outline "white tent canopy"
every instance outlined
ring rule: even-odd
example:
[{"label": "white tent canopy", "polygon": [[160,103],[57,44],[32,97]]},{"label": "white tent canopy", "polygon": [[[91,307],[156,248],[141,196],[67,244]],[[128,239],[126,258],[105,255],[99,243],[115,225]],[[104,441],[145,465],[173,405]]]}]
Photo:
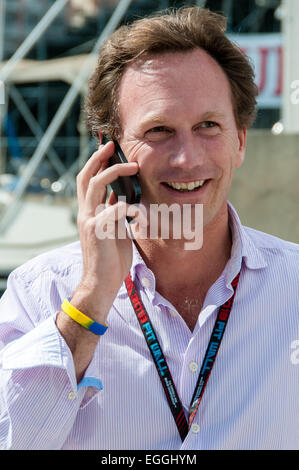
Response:
[{"label": "white tent canopy", "polygon": [[[15,84],[54,81],[60,80],[72,84],[84,65],[86,67],[88,63],[90,68],[90,74],[96,65],[97,57],[88,62],[86,59],[90,56],[86,54],[78,55],[54,59],[39,61],[28,59],[23,59],[18,62],[5,82],[7,83],[11,82]],[[0,75],[1,73],[1,69],[5,67],[6,62],[3,62],[0,68]]]}]

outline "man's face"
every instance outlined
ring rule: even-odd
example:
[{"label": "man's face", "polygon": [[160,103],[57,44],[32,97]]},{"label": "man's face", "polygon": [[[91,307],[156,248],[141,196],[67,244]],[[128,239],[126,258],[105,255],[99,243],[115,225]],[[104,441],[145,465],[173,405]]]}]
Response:
[{"label": "man's face", "polygon": [[[119,93],[120,120],[122,129],[120,144],[129,161],[138,161],[140,169],[139,174],[144,204],[191,204],[200,203],[204,204],[204,226],[212,221],[215,217],[225,210],[227,198],[235,168],[240,166],[243,160],[245,149],[246,130],[238,130],[235,122],[229,82],[221,68],[207,53],[200,49],[184,53],[168,53],[154,57],[142,64],[136,64],[127,68],[121,81]],[[190,183],[201,185],[204,180],[203,185],[188,191],[178,185]]]}]

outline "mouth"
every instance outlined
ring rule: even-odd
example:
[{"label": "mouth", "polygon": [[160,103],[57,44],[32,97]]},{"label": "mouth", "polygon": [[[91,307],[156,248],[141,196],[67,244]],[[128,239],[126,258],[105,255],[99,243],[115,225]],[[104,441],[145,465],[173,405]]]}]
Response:
[{"label": "mouth", "polygon": [[195,180],[197,181],[185,182],[167,182],[161,183],[165,186],[171,188],[171,189],[181,193],[192,192],[193,192],[197,191],[205,185],[208,180]]}]

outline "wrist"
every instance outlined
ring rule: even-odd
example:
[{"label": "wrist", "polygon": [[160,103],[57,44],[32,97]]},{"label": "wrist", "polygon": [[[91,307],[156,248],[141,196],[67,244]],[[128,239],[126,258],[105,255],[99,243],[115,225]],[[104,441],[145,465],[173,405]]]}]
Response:
[{"label": "wrist", "polygon": [[72,305],[81,312],[92,319],[94,321],[104,324],[106,321],[109,311],[109,310],[103,301],[103,298],[99,298],[98,292],[90,291],[84,288],[80,287],[72,295],[69,300]]},{"label": "wrist", "polygon": [[96,346],[101,336],[96,335],[82,326],[76,322],[71,318],[61,309],[56,318],[56,325],[60,333],[64,339],[67,343],[73,355],[79,351],[83,349],[86,355],[89,348],[94,349]]},{"label": "wrist", "polygon": [[94,320],[79,310],[74,305],[70,303],[71,298],[68,298],[63,301],[61,308],[64,313],[65,313],[77,323],[86,329],[99,336],[103,335],[106,331],[109,326],[105,323],[100,323]]}]

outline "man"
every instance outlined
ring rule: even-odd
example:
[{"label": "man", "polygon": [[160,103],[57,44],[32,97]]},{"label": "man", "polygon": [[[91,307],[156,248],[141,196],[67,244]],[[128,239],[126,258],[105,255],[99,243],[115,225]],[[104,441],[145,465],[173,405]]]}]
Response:
[{"label": "man", "polygon": [[[19,268],[9,277],[7,290],[1,301],[1,339],[4,345],[1,357],[1,446],[12,449],[299,449],[298,408],[298,369],[291,359],[292,345],[298,337],[298,246],[243,226],[227,198],[235,169],[241,165],[245,155],[246,131],[254,119],[256,91],[251,68],[246,58],[225,36],[225,20],[220,16],[195,7],[139,21],[118,31],[103,45],[97,68],[91,80],[87,104],[87,113],[91,129],[102,139],[103,135],[119,141],[129,163],[107,167],[114,150],[114,142],[99,146],[78,176],[78,222],[80,242],[43,255]],[[107,186],[118,177],[138,174],[146,215],[153,204],[203,206],[203,245],[197,250],[184,250],[185,239],[138,238],[137,228],[131,224],[135,238],[100,239],[96,236],[97,226],[126,224],[121,212],[123,204],[112,194],[106,208],[99,211],[98,206],[106,201]]]}]

